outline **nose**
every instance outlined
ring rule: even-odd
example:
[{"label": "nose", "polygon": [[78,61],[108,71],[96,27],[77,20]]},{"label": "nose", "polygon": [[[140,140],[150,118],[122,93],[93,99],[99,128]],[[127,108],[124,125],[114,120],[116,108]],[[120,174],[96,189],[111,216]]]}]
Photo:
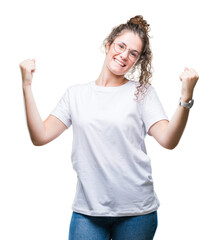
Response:
[{"label": "nose", "polygon": [[124,52],[120,53],[121,58],[123,59],[127,59],[128,57],[129,52],[127,48]]}]

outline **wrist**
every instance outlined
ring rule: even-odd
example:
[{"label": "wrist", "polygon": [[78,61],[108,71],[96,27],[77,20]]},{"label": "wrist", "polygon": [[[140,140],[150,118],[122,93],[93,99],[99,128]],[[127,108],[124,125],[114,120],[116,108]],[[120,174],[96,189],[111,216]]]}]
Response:
[{"label": "wrist", "polygon": [[183,98],[180,98],[179,103],[179,105],[187,109],[189,109],[193,106],[194,102],[194,100],[193,99],[187,100],[189,98],[184,98],[184,100],[181,99]]},{"label": "wrist", "polygon": [[192,97],[194,96],[191,95],[187,96],[189,95],[185,96],[187,95],[182,95],[181,97],[181,101],[186,102],[188,103],[191,99],[192,101]]},{"label": "wrist", "polygon": [[31,89],[31,85],[27,84],[25,85],[24,83],[22,86],[23,90],[30,89]]}]

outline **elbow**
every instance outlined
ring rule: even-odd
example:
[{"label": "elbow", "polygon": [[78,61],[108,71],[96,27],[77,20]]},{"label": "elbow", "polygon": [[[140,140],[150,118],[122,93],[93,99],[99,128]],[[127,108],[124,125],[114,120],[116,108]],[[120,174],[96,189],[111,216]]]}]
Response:
[{"label": "elbow", "polygon": [[163,143],[162,146],[163,147],[168,150],[172,150],[176,148],[178,144],[178,142],[174,142],[172,143]]},{"label": "elbow", "polygon": [[41,141],[43,140],[31,139],[32,142],[34,146],[41,146],[45,145],[45,142]]},{"label": "elbow", "polygon": [[180,139],[176,138],[167,138],[166,136],[164,137],[163,137],[159,143],[161,144],[161,146],[168,150],[172,150],[176,148],[178,144]]},{"label": "elbow", "polygon": [[172,150],[177,146],[165,146],[164,148],[168,150]]},{"label": "elbow", "polygon": [[165,148],[169,150],[172,150],[176,148],[178,144],[179,143],[175,143],[173,144],[169,144],[162,146]]},{"label": "elbow", "polygon": [[36,146],[42,146],[44,144],[40,144],[42,143],[36,141],[32,141],[33,145]]}]

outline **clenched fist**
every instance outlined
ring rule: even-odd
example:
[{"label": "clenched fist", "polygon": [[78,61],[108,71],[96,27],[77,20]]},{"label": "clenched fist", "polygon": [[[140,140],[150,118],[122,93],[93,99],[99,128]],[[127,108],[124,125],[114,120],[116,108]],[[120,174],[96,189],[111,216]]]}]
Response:
[{"label": "clenched fist", "polygon": [[181,81],[182,81],[182,88],[181,90],[182,98],[187,101],[188,100],[192,99],[194,88],[199,78],[198,74],[196,72],[193,68],[190,68],[190,69],[186,67],[184,70],[184,72],[179,76]]},{"label": "clenched fist", "polygon": [[35,72],[36,68],[35,63],[35,59],[28,59],[26,60],[25,60],[19,65],[20,67],[22,78],[23,86],[30,86],[32,83],[33,73]]}]

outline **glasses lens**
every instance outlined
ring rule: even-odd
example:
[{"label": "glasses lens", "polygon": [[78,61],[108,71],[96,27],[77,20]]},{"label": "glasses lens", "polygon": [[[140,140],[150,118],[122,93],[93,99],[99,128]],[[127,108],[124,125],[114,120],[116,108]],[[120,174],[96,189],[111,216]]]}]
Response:
[{"label": "glasses lens", "polygon": [[135,51],[130,51],[129,54],[129,59],[132,61],[136,61],[138,59],[139,55],[139,53]]},{"label": "glasses lens", "polygon": [[[117,53],[121,53],[125,51],[126,49],[126,45],[121,42],[115,42],[114,45],[114,49]],[[133,50],[129,52],[128,56],[131,61],[136,61],[138,59],[139,55],[139,53],[137,51]]]},{"label": "glasses lens", "polygon": [[126,48],[124,44],[119,42],[118,42],[114,44],[115,51],[119,53],[121,53],[126,50],[124,49]]}]

